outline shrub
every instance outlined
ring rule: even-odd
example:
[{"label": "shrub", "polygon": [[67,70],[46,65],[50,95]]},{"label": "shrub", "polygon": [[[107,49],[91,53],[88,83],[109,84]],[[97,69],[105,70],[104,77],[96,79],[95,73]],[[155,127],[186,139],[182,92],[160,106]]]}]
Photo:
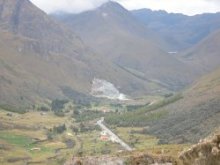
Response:
[{"label": "shrub", "polygon": [[66,127],[64,123],[63,125],[55,126],[53,128],[53,132],[55,133],[62,134],[65,130],[66,132]]},{"label": "shrub", "polygon": [[46,106],[42,106],[38,108],[39,111],[43,111],[46,112],[50,111],[50,108]]},{"label": "shrub", "polygon": [[63,109],[65,104],[69,102],[66,100],[61,100],[55,99],[57,100],[53,100],[51,105],[52,109],[52,110],[56,112],[57,111],[59,111]]},{"label": "shrub", "polygon": [[66,100],[61,100],[55,99],[57,100],[53,100],[51,105],[52,109],[53,112],[54,110],[54,114],[59,117],[64,117],[65,115],[63,111],[64,107],[65,104],[69,102]]}]

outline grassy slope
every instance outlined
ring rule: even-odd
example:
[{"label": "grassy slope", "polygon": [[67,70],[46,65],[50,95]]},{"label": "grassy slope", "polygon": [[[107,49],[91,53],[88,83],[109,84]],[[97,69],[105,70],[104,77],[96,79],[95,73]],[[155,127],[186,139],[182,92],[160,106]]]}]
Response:
[{"label": "grassy slope", "polygon": [[[63,86],[67,86],[75,90],[88,94],[90,91],[91,85],[90,83],[94,77],[99,77],[114,83],[118,86],[122,86],[122,92],[129,94],[138,94],[153,90],[161,89],[157,85],[151,86],[143,80],[139,79],[127,72],[96,56],[97,55],[91,56],[83,55],[78,59],[61,56],[48,56],[42,57],[38,54],[32,51],[19,52],[19,48],[24,46],[26,42],[30,42],[22,37],[17,37],[8,32],[0,32],[1,39],[0,44],[1,53],[0,60],[0,66],[1,70],[0,77],[1,84],[0,85],[1,92],[0,96],[1,100],[1,104],[9,104],[22,105],[37,102],[43,99],[51,99],[63,97],[60,87]],[[134,87],[133,81],[137,83]]]},{"label": "grassy slope", "polygon": [[220,122],[219,120],[220,114],[220,69],[210,74],[197,82],[188,90],[184,93],[184,98],[173,104],[171,104],[158,110],[158,112],[166,112],[169,114],[165,117],[153,123],[150,127],[149,132],[154,134],[167,141],[182,142],[188,141],[193,142],[197,142],[198,140],[207,136],[217,127],[219,126]]},{"label": "grassy slope", "polygon": [[220,73],[220,69],[210,74],[197,82],[189,89],[182,94],[184,95],[179,95],[173,96],[162,101],[157,102],[154,104],[133,112],[129,112],[124,114],[118,115],[111,115],[106,118],[106,121],[108,124],[124,126],[139,126],[146,127],[145,133],[156,135],[158,137],[163,141],[160,142],[170,142],[179,143],[192,142],[196,142],[200,139],[209,135],[220,123],[219,119],[220,115]]},{"label": "grassy slope", "polygon": [[[45,162],[41,164],[44,164],[48,157],[54,156],[54,151],[56,148],[65,147],[65,143],[57,141],[53,141],[45,143],[33,144],[35,138],[43,140],[43,139],[47,138],[46,134],[46,130],[42,128],[50,128],[56,125],[62,124],[66,120],[61,118],[56,117],[49,113],[48,112],[47,116],[42,117],[39,112],[32,112],[25,114],[21,115],[12,113],[14,115],[10,117],[6,115],[8,113],[0,109],[1,122],[0,141],[1,148],[0,161],[3,164],[20,164],[25,161],[26,157],[31,159],[29,161]],[[41,151],[29,151],[33,148],[41,148]]]},{"label": "grassy slope", "polygon": [[201,73],[207,73],[219,67],[220,62],[219,49],[220,37],[220,32],[219,30],[212,33],[207,37],[204,39],[199,43],[190,49],[185,52],[183,56],[187,63],[188,63],[193,66],[194,66],[195,70],[197,70]]}]

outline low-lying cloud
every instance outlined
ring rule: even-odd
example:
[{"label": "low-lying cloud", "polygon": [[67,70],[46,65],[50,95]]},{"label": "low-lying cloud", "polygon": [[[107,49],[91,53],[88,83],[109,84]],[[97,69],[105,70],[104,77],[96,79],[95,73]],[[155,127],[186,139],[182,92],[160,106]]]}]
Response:
[{"label": "low-lying cloud", "polygon": [[46,12],[49,13],[57,11],[63,11],[73,13],[77,13],[92,9],[93,9],[108,1],[109,0],[31,0],[34,4]]},{"label": "low-lying cloud", "polygon": [[[130,10],[144,8],[149,8],[155,10],[165,10],[169,12],[182,13],[189,15],[211,12],[211,13],[220,11],[220,1],[218,0],[195,0],[191,1],[183,0],[114,0],[122,5],[126,8]],[[31,0],[33,3],[46,12],[49,13],[57,11],[63,11],[73,13],[77,13],[93,9],[110,0]]]}]

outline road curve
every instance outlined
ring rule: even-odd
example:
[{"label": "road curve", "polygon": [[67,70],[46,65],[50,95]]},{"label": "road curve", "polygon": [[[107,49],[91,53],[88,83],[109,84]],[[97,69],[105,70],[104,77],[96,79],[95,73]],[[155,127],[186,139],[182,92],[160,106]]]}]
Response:
[{"label": "road curve", "polygon": [[120,144],[124,149],[128,151],[132,151],[133,149],[127,144],[116,135],[108,128],[103,124],[104,118],[100,119],[102,120],[97,121],[97,125],[99,125],[102,130],[106,131],[107,135],[108,134],[116,140],[116,142]]}]

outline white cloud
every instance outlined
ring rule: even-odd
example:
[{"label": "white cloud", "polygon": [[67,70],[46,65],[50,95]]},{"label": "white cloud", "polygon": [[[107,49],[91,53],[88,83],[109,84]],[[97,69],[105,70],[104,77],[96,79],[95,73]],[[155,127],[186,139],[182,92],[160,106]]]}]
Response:
[{"label": "white cloud", "polygon": [[152,8],[150,9],[156,10],[161,9],[165,10],[169,12],[173,12],[178,13],[178,12],[183,13],[190,15],[192,15],[207,12],[215,12],[220,11],[220,5],[219,1],[215,0],[192,0],[187,2],[187,0],[134,0],[136,1],[130,0],[119,0],[121,4],[123,4],[126,8],[133,9],[138,9],[141,7]]},{"label": "white cloud", "polygon": [[31,0],[31,2],[35,4],[37,6],[43,10],[48,13],[56,11],[64,11],[73,13],[77,13],[91,9],[95,8],[102,4],[103,3],[104,3],[108,0]]},{"label": "white cloud", "polygon": [[[161,10],[159,9],[165,10],[169,12],[183,13],[185,14],[192,15],[207,12],[216,12],[220,11],[220,1],[218,0],[190,0],[192,1],[186,0],[114,0],[117,2],[121,4],[126,8],[130,10],[135,9],[146,8],[150,8],[154,10]],[[103,3],[107,2],[109,0],[31,0],[32,2],[40,8],[48,13],[56,11],[64,11],[73,13],[77,13],[98,7],[99,6]]]}]

